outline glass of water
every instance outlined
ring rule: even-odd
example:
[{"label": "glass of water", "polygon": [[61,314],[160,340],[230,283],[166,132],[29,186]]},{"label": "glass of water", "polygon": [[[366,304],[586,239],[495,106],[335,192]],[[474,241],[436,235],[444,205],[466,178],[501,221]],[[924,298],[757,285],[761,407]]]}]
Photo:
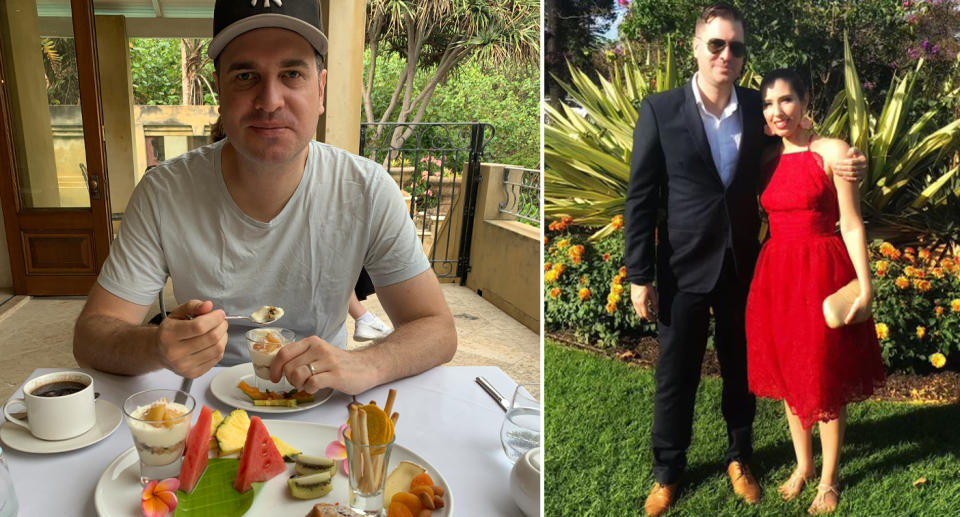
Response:
[{"label": "glass of water", "polygon": [[515,461],[530,449],[540,446],[541,430],[541,405],[535,396],[539,394],[539,383],[529,383],[527,384],[519,384],[514,391],[500,431],[500,437],[502,446],[506,455],[511,461]]}]

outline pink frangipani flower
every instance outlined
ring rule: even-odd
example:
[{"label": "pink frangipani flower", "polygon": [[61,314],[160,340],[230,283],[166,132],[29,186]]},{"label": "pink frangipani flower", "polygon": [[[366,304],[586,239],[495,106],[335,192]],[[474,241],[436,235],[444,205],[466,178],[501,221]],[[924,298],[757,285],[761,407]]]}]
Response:
[{"label": "pink frangipani flower", "polygon": [[338,430],[338,440],[330,442],[326,448],[325,453],[328,458],[337,461],[341,461],[343,471],[345,475],[349,475],[348,466],[348,461],[342,461],[347,459],[347,453],[344,440],[344,432],[349,428],[349,424],[342,424]]},{"label": "pink frangipani flower", "polygon": [[164,517],[175,510],[178,503],[176,492],[181,484],[177,478],[169,478],[159,482],[155,480],[149,482],[144,488],[141,498],[141,505],[143,513],[145,517]]}]

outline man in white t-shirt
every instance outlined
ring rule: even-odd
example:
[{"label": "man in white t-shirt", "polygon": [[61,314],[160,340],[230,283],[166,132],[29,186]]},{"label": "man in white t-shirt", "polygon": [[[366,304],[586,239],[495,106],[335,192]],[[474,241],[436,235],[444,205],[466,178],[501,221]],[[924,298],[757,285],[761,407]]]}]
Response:
[{"label": "man in white t-shirt", "polygon": [[[398,378],[413,375],[450,360],[456,349],[456,334],[452,318],[405,209],[397,184],[376,163],[313,140],[323,103],[326,74],[322,64],[327,45],[315,0],[256,0],[218,0],[214,15],[214,36],[208,52],[215,62],[225,140],[184,154],[149,171],[133,193],[117,240],[75,326],[74,354],[80,364],[115,373],[136,375],[166,367],[188,378],[198,377],[215,365],[248,362],[243,326],[225,321],[225,316],[249,314],[262,305],[276,305],[286,310],[281,325],[294,331],[299,340],[282,348],[270,369],[275,381],[283,375],[297,388],[312,392],[327,386],[353,395]],[[375,346],[346,352],[345,310],[362,266],[367,268],[383,306],[396,326],[395,332]],[[178,300],[191,300],[177,307],[159,326],[141,324],[169,274]]]}]

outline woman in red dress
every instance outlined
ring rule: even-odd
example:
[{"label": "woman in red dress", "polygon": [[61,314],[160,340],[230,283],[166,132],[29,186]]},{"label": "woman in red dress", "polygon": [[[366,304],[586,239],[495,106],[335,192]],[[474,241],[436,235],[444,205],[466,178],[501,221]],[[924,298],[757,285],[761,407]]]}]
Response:
[{"label": "woman in red dress", "polygon": [[[770,172],[760,200],[770,222],[770,236],[760,253],[747,304],[748,373],[750,390],[758,396],[784,400],[787,419],[797,459],[797,467],[779,490],[785,501],[798,496],[817,472],[813,457],[812,425],[819,422],[823,462],[817,493],[808,511],[812,514],[831,513],[839,503],[838,466],[846,419],[846,403],[867,399],[883,381],[883,364],[872,318],[855,324],[869,313],[873,295],[864,227],[860,212],[857,184],[833,176],[833,166],[846,156],[849,146],[841,140],[815,137],[805,116],[809,100],[808,91],[798,74],[790,70],[778,70],[765,76],[760,88],[767,133],[781,137],[781,145],[766,156]],[[835,330],[827,327],[822,310],[822,300],[855,278],[861,291],[845,318],[846,325]]]}]

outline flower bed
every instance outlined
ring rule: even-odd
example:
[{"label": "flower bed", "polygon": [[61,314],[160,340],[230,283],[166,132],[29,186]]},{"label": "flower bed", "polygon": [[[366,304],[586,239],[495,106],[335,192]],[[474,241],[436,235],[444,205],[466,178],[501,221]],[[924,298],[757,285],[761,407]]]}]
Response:
[{"label": "flower bed", "polygon": [[[888,370],[911,373],[926,373],[942,368],[960,372],[960,264],[952,257],[941,256],[927,249],[898,249],[890,244],[876,241],[870,247],[875,289],[874,314],[884,362]],[[544,270],[543,275],[545,328],[549,332],[570,331],[581,341],[600,348],[615,348],[624,336],[656,335],[655,325],[640,320],[632,307],[623,259],[622,216],[612,219],[614,233],[591,241],[589,229],[575,226],[571,217],[550,223],[544,239]]]},{"label": "flower bed", "polygon": [[[960,356],[960,269],[955,258],[936,255],[928,249],[905,248],[901,250],[889,243],[877,241],[871,244],[870,249],[875,291],[874,316],[885,362],[890,369],[912,372],[924,372],[945,366],[956,371]],[[951,354],[956,354],[953,362],[949,361]]]}]

